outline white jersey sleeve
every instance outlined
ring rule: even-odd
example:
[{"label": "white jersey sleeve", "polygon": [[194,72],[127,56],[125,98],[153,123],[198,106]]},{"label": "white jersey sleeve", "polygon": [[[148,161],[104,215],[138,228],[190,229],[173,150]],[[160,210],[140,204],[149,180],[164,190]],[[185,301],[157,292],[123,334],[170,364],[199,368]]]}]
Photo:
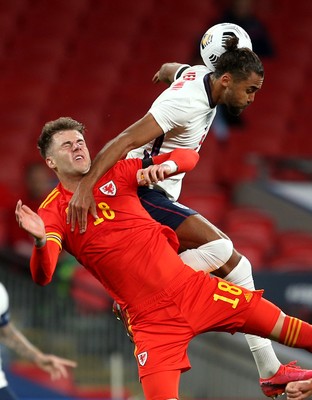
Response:
[{"label": "white jersey sleeve", "polygon": [[184,70],[191,67],[189,64],[182,64],[177,70],[175,73],[174,77],[174,81],[178,79],[182,74],[183,71],[184,73]]}]

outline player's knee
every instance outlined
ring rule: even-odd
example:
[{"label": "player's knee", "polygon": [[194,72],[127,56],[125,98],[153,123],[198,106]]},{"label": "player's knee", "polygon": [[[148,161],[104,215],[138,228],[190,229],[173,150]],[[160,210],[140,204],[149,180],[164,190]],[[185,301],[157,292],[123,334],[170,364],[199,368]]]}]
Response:
[{"label": "player's knee", "polygon": [[231,240],[223,238],[206,243],[198,248],[202,252],[206,262],[210,265],[211,269],[215,269],[219,268],[225,264],[230,258],[232,254],[233,250],[233,244]]},{"label": "player's knee", "polygon": [[217,266],[220,267],[226,263],[230,258],[232,256],[233,250],[233,244],[231,240],[223,238],[219,239],[211,242],[207,244],[209,248],[211,253],[215,255],[216,263]]}]

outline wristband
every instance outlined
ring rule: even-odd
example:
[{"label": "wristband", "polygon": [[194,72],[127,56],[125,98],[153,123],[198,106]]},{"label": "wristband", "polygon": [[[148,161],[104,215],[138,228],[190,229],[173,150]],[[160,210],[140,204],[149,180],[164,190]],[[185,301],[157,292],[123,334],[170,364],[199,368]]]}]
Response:
[{"label": "wristband", "polygon": [[175,173],[178,169],[178,168],[177,164],[173,161],[172,160],[168,160],[164,162],[159,165],[165,165],[169,167],[170,169],[170,171],[168,175]]}]

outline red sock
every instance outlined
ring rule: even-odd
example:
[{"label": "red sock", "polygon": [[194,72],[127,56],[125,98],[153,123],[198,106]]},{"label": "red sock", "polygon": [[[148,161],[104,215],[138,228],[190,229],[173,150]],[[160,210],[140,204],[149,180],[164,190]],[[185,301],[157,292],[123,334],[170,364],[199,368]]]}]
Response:
[{"label": "red sock", "polygon": [[281,333],[279,338],[279,342],[288,346],[293,347],[305,349],[312,353],[312,325],[309,324],[299,319],[290,316],[286,316],[283,325]]}]

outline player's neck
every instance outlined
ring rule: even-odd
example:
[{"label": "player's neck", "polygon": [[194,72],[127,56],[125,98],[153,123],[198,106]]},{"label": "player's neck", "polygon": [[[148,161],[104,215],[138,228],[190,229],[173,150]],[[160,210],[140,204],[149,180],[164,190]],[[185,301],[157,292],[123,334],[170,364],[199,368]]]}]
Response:
[{"label": "player's neck", "polygon": [[81,176],[79,177],[63,177],[60,179],[59,177],[60,182],[64,188],[65,189],[70,192],[74,193],[77,188],[79,183],[81,180]]},{"label": "player's neck", "polygon": [[209,82],[212,99],[214,105],[218,105],[220,102],[221,95],[222,91],[223,90],[219,80],[213,75],[215,74],[212,74],[211,73]]}]

